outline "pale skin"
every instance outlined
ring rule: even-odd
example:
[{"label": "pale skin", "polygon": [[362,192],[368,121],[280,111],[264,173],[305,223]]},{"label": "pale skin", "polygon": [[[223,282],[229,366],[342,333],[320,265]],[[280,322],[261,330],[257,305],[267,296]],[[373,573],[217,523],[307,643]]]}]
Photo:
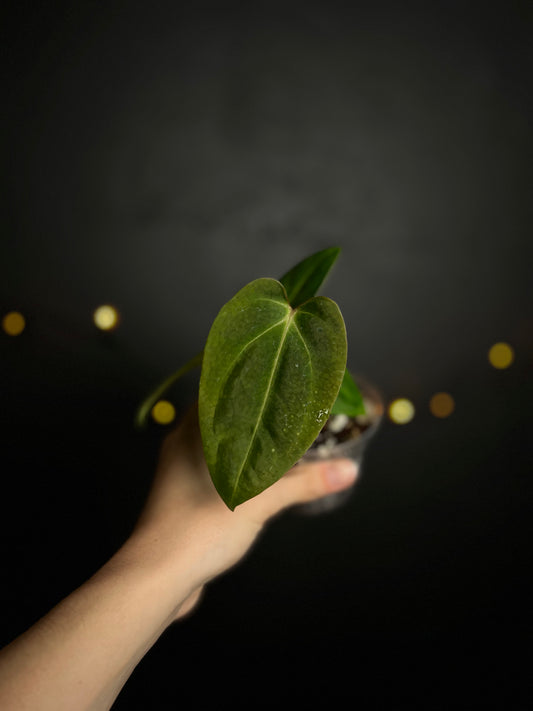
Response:
[{"label": "pale skin", "polygon": [[291,505],[310,501],[353,485],[358,471],[350,459],[300,464],[261,494],[230,511],[221,500],[211,481],[202,454],[196,414],[194,408],[164,441],[152,488],[136,526],[127,541],[100,570],[29,629],[0,652],[0,708],[4,711],[101,711],[109,709],[137,664],[169,625],[192,611],[198,602],[205,584],[240,561],[270,518]]}]

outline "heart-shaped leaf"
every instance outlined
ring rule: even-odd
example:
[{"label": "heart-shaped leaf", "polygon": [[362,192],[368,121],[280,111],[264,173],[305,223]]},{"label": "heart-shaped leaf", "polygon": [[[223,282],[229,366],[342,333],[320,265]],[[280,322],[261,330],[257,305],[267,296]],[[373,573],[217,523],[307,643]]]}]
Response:
[{"label": "heart-shaped leaf", "polygon": [[219,493],[230,509],[258,494],[276,481],[298,460],[314,441],[329,414],[342,382],[346,363],[346,333],[341,313],[334,302],[324,297],[315,297],[294,308],[288,303],[284,287],[274,279],[258,279],[245,286],[221,310],[213,324],[205,347],[199,394],[199,417],[205,456],[212,479]]}]

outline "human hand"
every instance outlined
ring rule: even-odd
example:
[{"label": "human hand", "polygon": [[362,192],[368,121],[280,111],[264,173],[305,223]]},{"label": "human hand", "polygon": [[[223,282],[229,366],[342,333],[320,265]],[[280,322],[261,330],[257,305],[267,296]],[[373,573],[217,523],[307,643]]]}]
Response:
[{"label": "human hand", "polygon": [[294,504],[307,502],[346,488],[355,482],[357,467],[351,460],[343,459],[299,464],[277,482],[257,496],[240,505],[233,511],[227,508],[213,485],[204,459],[199,429],[197,408],[193,407],[181,422],[166,438],[163,444],[155,478],[145,506],[133,535],[152,545],[156,554],[161,555],[181,572],[186,571],[191,592],[179,607],[178,618],[189,611],[199,598],[203,585],[239,561],[248,550],[268,520],[284,509]]},{"label": "human hand", "polygon": [[197,413],[194,408],[165,440],[151,491],[134,531],[125,543],[103,567],[0,653],[0,707],[7,710],[23,708],[60,711],[74,708],[89,711],[108,710],[133,669],[170,623],[190,610],[198,599],[204,584],[240,560],[268,520],[287,506],[312,500],[347,487],[356,479],[356,468],[349,460],[302,463],[265,491],[230,511],[215,490],[205,464],[199,433]]}]

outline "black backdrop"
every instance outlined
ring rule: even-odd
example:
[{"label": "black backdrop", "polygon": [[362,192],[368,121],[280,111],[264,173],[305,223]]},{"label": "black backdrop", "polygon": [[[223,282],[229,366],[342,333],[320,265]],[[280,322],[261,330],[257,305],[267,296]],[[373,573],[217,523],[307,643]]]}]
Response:
[{"label": "black backdrop", "polygon": [[[407,396],[416,405],[415,419],[404,427],[385,422],[367,455],[361,481],[348,505],[331,515],[306,519],[289,512],[273,522],[245,562],[211,585],[197,614],[169,630],[141,663],[117,703],[117,709],[157,708],[288,699],[301,705],[338,695],[362,707],[396,708],[418,702],[427,709],[488,702],[503,693],[506,708],[525,708],[528,691],[527,661],[520,644],[530,638],[531,469],[533,343],[531,213],[531,6],[528,2],[352,3],[109,2],[11,4],[2,23],[2,208],[0,301],[3,314],[17,308],[28,322],[18,338],[0,333],[2,393],[2,643],[12,638],[93,572],[127,536],[145,496],[164,429],[154,424],[141,436],[131,426],[136,403],[154,383],[200,349],[216,310],[241,286],[257,276],[277,276],[313,250],[339,244],[344,251],[326,290],[341,306],[348,329],[351,367],[378,384],[387,400]],[[96,305],[113,302],[121,313],[120,327],[111,334],[98,333],[91,320]],[[517,357],[509,370],[495,371],[487,361],[488,347],[500,339],[512,343]],[[457,407],[449,419],[437,420],[428,411],[429,397],[442,390],[452,393]],[[171,391],[179,414],[193,401],[196,384],[193,376]]]}]

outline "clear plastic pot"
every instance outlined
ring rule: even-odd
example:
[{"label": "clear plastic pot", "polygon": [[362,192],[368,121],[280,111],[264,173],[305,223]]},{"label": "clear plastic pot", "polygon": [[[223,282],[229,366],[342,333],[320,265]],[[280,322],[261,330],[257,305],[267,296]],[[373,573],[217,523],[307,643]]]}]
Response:
[{"label": "clear plastic pot", "polygon": [[[299,462],[344,458],[349,458],[356,462],[359,467],[358,481],[361,476],[364,453],[370,441],[378,430],[383,418],[384,410],[383,398],[375,386],[369,383],[365,378],[358,376],[353,376],[362,394],[366,411],[365,415],[347,419],[354,427],[354,435],[344,441],[332,443],[331,441],[320,445],[316,444],[310,448]],[[354,487],[350,487],[349,489],[333,493],[318,500],[293,507],[297,512],[304,514],[316,514],[328,512],[337,508],[348,500],[352,494]],[[332,416],[326,425],[326,429],[332,427],[335,431],[339,426],[339,421],[334,419],[345,416]],[[335,435],[329,434],[330,441]]]}]

